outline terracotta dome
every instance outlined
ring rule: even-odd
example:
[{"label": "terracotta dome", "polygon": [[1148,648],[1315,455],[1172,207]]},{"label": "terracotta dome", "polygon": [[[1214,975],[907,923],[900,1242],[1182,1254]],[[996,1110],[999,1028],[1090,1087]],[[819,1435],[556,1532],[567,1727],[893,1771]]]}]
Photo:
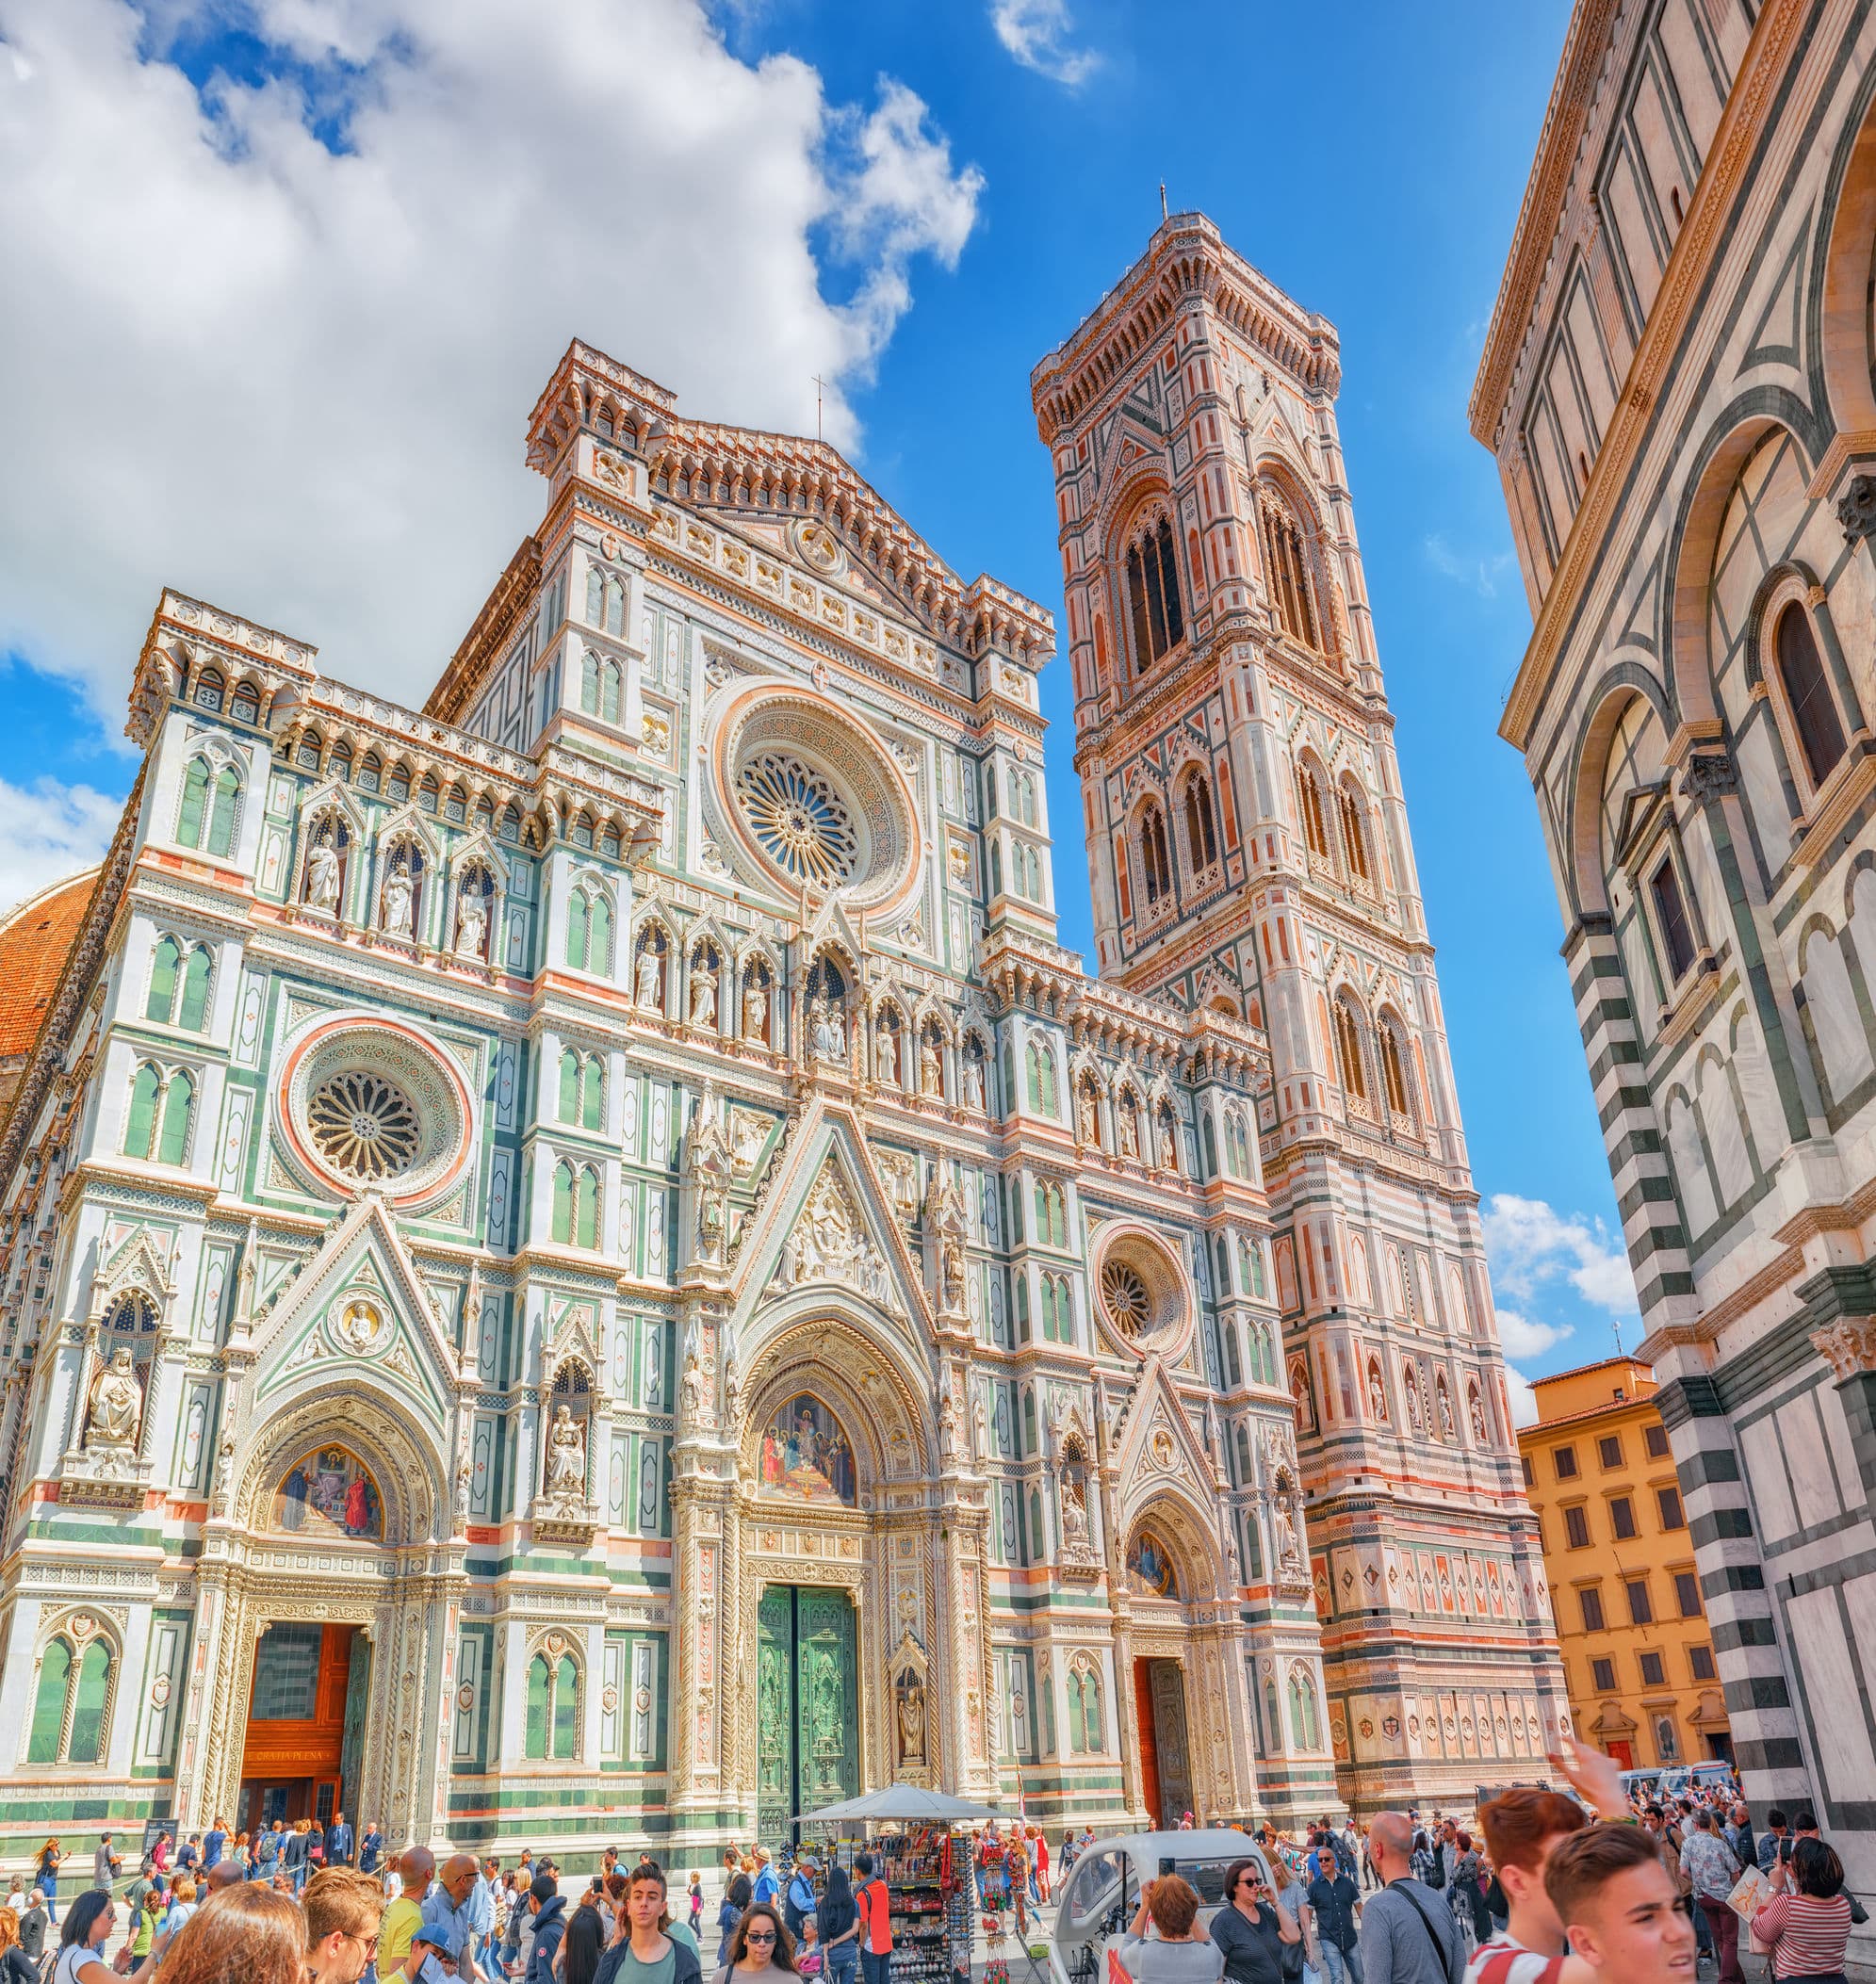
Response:
[{"label": "terracotta dome", "polygon": [[0,1114],[8,1103],[77,936],[99,870],[95,866],[40,891],[0,918]]}]

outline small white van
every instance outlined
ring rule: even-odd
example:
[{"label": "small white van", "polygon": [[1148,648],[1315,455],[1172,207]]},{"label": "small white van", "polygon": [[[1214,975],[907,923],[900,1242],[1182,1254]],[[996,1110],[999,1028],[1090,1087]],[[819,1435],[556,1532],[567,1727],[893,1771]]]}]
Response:
[{"label": "small white van", "polygon": [[1209,1921],[1223,1901],[1225,1874],[1233,1862],[1247,1859],[1259,1864],[1267,1882],[1273,1879],[1272,1866],[1254,1840],[1236,1829],[1147,1832],[1099,1839],[1084,1849],[1062,1886],[1051,1943],[1051,1984],[1106,1984],[1106,1948],[1125,1933],[1139,1904],[1143,1885],[1165,1873],[1175,1873],[1193,1887],[1201,1899],[1200,1921]]}]

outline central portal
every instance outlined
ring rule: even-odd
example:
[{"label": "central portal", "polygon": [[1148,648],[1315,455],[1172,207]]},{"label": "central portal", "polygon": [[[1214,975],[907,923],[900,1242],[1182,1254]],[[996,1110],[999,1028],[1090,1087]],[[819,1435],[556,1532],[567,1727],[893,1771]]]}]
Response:
[{"label": "central portal", "polygon": [[276,1620],[256,1644],[236,1828],[253,1831],[274,1821],[305,1818],[322,1827],[331,1823],[334,1812],[354,1803],[370,1671],[370,1642],[355,1626]]},{"label": "central portal", "polygon": [[858,1794],[859,1787],[858,1701],[856,1619],[852,1602],[844,1591],[820,1587],[771,1585],[763,1588],[759,1609],[758,1830],[762,1839],[787,1838],[794,1815]]},{"label": "central portal", "polygon": [[1177,1830],[1183,1814],[1192,1808],[1192,1789],[1183,1671],[1176,1659],[1140,1658],[1134,1661],[1135,1701],[1142,1756],[1142,1790],[1150,1823],[1166,1830]]}]

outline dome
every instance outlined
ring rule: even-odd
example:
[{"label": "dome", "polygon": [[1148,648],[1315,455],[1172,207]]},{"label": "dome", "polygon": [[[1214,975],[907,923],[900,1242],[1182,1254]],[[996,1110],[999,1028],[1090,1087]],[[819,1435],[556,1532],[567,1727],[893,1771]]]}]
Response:
[{"label": "dome", "polygon": [[74,946],[99,871],[94,866],[38,892],[0,918],[0,1112],[8,1104]]}]

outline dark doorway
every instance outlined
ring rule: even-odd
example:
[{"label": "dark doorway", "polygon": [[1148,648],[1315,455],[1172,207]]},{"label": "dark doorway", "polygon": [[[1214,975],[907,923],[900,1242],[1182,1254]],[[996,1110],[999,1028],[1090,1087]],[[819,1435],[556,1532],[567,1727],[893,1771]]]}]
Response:
[{"label": "dark doorway", "polygon": [[1135,1707],[1141,1743],[1143,1792],[1150,1826],[1176,1830],[1184,1813],[1193,1807],[1183,1669],[1175,1660],[1140,1658],[1134,1661]]},{"label": "dark doorway", "polygon": [[[362,1732],[369,1645],[354,1626],[276,1620],[257,1642],[242,1763],[242,1780],[235,1828],[253,1831],[278,1819],[289,1824],[302,1817],[324,1827],[344,1805],[347,1770],[356,1771],[356,1750]],[[348,1712],[355,1701],[356,1726]]]},{"label": "dark doorway", "polygon": [[791,1838],[789,1821],[798,1814],[859,1793],[856,1635],[854,1607],[845,1592],[810,1586],[771,1586],[764,1588],[759,1608],[758,1835],[764,1840]]}]

